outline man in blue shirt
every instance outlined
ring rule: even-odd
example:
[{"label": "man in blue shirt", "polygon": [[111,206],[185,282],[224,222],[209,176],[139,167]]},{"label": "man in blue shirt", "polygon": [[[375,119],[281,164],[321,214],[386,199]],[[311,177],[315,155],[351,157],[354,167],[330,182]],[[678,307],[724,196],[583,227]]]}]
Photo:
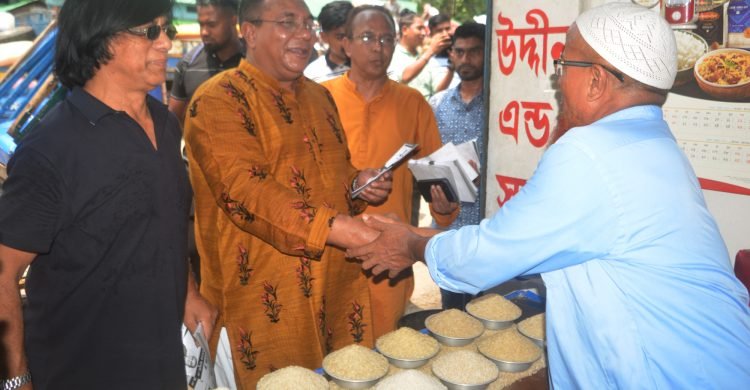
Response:
[{"label": "man in blue shirt", "polygon": [[560,123],[551,144],[528,183],[492,217],[479,224],[437,234],[372,216],[367,223],[383,232],[374,243],[347,253],[363,259],[363,268],[392,274],[420,259],[425,259],[432,277],[443,288],[474,293],[519,275],[541,273],[547,287],[547,347],[552,387],[564,389],[599,389],[603,388],[726,389],[746,388],[750,382],[750,312],[747,289],[733,275],[727,250],[705,202],[696,176],[671,133],[660,109],[676,75],[676,46],[672,31],[664,20],[648,9],[629,3],[609,3],[582,13],[568,32],[562,59],[555,61],[561,95]]},{"label": "man in blue shirt", "polygon": [[[483,133],[485,117],[483,87],[485,26],[474,22],[469,22],[458,27],[454,33],[452,47],[449,54],[450,61],[461,81],[457,87],[439,92],[429,99],[435,115],[443,144],[451,142],[456,145],[476,139],[478,150],[484,151],[484,138]],[[468,225],[477,225],[480,221],[480,202],[461,202],[461,210],[456,220],[449,227],[455,229]],[[473,298],[472,294],[459,293],[441,289],[442,305],[444,309],[455,308],[464,309],[466,304]]]}]

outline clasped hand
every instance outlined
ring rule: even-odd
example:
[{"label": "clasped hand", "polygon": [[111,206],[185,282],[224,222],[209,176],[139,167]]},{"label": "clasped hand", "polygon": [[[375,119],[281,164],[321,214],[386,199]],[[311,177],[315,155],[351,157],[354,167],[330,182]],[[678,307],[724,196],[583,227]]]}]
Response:
[{"label": "clasped hand", "polygon": [[402,271],[412,265],[423,257],[423,253],[419,253],[420,241],[426,242],[429,238],[420,234],[418,229],[394,219],[379,215],[363,215],[363,221],[367,226],[380,232],[379,236],[373,241],[360,247],[350,248],[346,253],[347,257],[360,259],[362,263],[362,269],[371,270],[375,276],[387,271],[390,278],[394,278]]}]

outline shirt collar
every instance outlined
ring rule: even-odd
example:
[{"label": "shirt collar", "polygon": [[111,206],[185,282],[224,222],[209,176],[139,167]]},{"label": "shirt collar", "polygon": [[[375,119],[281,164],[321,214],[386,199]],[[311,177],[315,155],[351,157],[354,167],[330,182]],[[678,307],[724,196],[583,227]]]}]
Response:
[{"label": "shirt collar", "polygon": [[67,100],[76,107],[86,118],[90,123],[95,124],[103,117],[110,114],[116,113],[116,111],[99,100],[79,86],[75,86],[72,90]]},{"label": "shirt collar", "polygon": [[[290,92],[280,86],[279,81],[267,74],[243,58],[240,62],[238,69],[244,72],[257,81],[263,86],[274,91],[279,94],[286,96],[290,95]],[[305,87],[305,82],[316,83],[300,75],[293,83],[294,95],[299,94]],[[294,98],[294,96],[290,96],[289,97]]]},{"label": "shirt collar", "polygon": [[337,64],[331,61],[330,58],[329,53],[327,52],[324,57],[327,67],[333,71],[334,71],[342,67],[350,67],[350,59],[349,61],[348,57],[344,64]]},{"label": "shirt collar", "polygon": [[[95,125],[105,116],[123,112],[115,110],[99,100],[81,87],[75,86],[71,92],[68,99],[86,118],[90,123]],[[147,106],[152,117],[155,128],[160,128],[166,120],[167,114],[167,109],[162,103],[147,94],[146,99]]]},{"label": "shirt collar", "polygon": [[462,99],[460,91],[461,84],[460,84],[449,91],[449,97],[467,107],[476,103],[481,104],[483,101],[483,90],[478,94],[470,101],[466,104]]}]

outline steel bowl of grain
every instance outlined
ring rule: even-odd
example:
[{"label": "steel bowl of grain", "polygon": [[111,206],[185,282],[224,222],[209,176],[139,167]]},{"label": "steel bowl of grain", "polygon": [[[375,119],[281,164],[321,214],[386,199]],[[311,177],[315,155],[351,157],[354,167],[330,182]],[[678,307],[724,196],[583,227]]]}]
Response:
[{"label": "steel bowl of grain", "polygon": [[449,309],[429,316],[425,321],[425,326],[432,336],[441,343],[448,346],[463,346],[469,344],[484,332],[484,326],[480,321],[464,312],[456,309]]},{"label": "steel bowl of grain", "polygon": [[476,352],[467,350],[458,350],[438,356],[432,364],[432,370],[434,375],[451,390],[480,390],[485,389],[498,378],[499,372],[498,367],[492,362]]},{"label": "steel bowl of grain", "polygon": [[325,390],[329,388],[328,381],[321,375],[309,369],[297,366],[288,366],[264,375],[257,384],[257,390],[299,389],[302,384],[307,390]]},{"label": "steel bowl of grain", "polygon": [[498,294],[493,293],[482,296],[473,300],[466,305],[467,312],[481,321],[486,328],[492,330],[504,329],[509,327],[522,315],[522,311],[517,305]]},{"label": "steel bowl of grain", "polygon": [[477,343],[478,351],[487,358],[495,363],[501,371],[512,372],[518,372],[527,370],[534,362],[540,358],[542,352],[539,347],[527,338],[519,333],[515,328],[509,328],[498,332],[497,334],[487,337]]},{"label": "steel bowl of grain", "polygon": [[374,386],[380,379],[386,375],[389,369],[389,364],[387,359],[380,354],[372,350],[356,344],[353,344],[328,354],[323,360],[322,365],[323,369],[331,378],[336,384],[345,389],[364,389]]},{"label": "steel bowl of grain", "polygon": [[388,376],[379,382],[373,390],[445,390],[448,388],[437,378],[419,370],[408,369],[389,376]]},{"label": "steel bowl of grain", "polygon": [[546,344],[546,333],[545,328],[546,320],[544,312],[528,318],[518,323],[518,331],[529,339],[541,348],[544,348]]},{"label": "steel bowl of grain", "polygon": [[378,338],[375,345],[377,350],[388,359],[390,363],[398,367],[407,369],[420,367],[426,363],[439,352],[439,343],[434,338],[408,327],[402,327],[395,331],[390,332]]}]

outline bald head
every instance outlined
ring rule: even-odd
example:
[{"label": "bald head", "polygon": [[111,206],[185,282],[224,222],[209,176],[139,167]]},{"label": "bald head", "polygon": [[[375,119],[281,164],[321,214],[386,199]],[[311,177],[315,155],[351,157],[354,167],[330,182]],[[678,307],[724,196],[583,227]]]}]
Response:
[{"label": "bald head", "polygon": [[349,14],[346,24],[346,34],[348,37],[352,37],[354,32],[354,26],[359,25],[362,21],[373,17],[382,18],[387,22],[394,34],[396,30],[395,23],[389,11],[385,8],[381,6],[369,5],[363,5],[354,8]]}]

